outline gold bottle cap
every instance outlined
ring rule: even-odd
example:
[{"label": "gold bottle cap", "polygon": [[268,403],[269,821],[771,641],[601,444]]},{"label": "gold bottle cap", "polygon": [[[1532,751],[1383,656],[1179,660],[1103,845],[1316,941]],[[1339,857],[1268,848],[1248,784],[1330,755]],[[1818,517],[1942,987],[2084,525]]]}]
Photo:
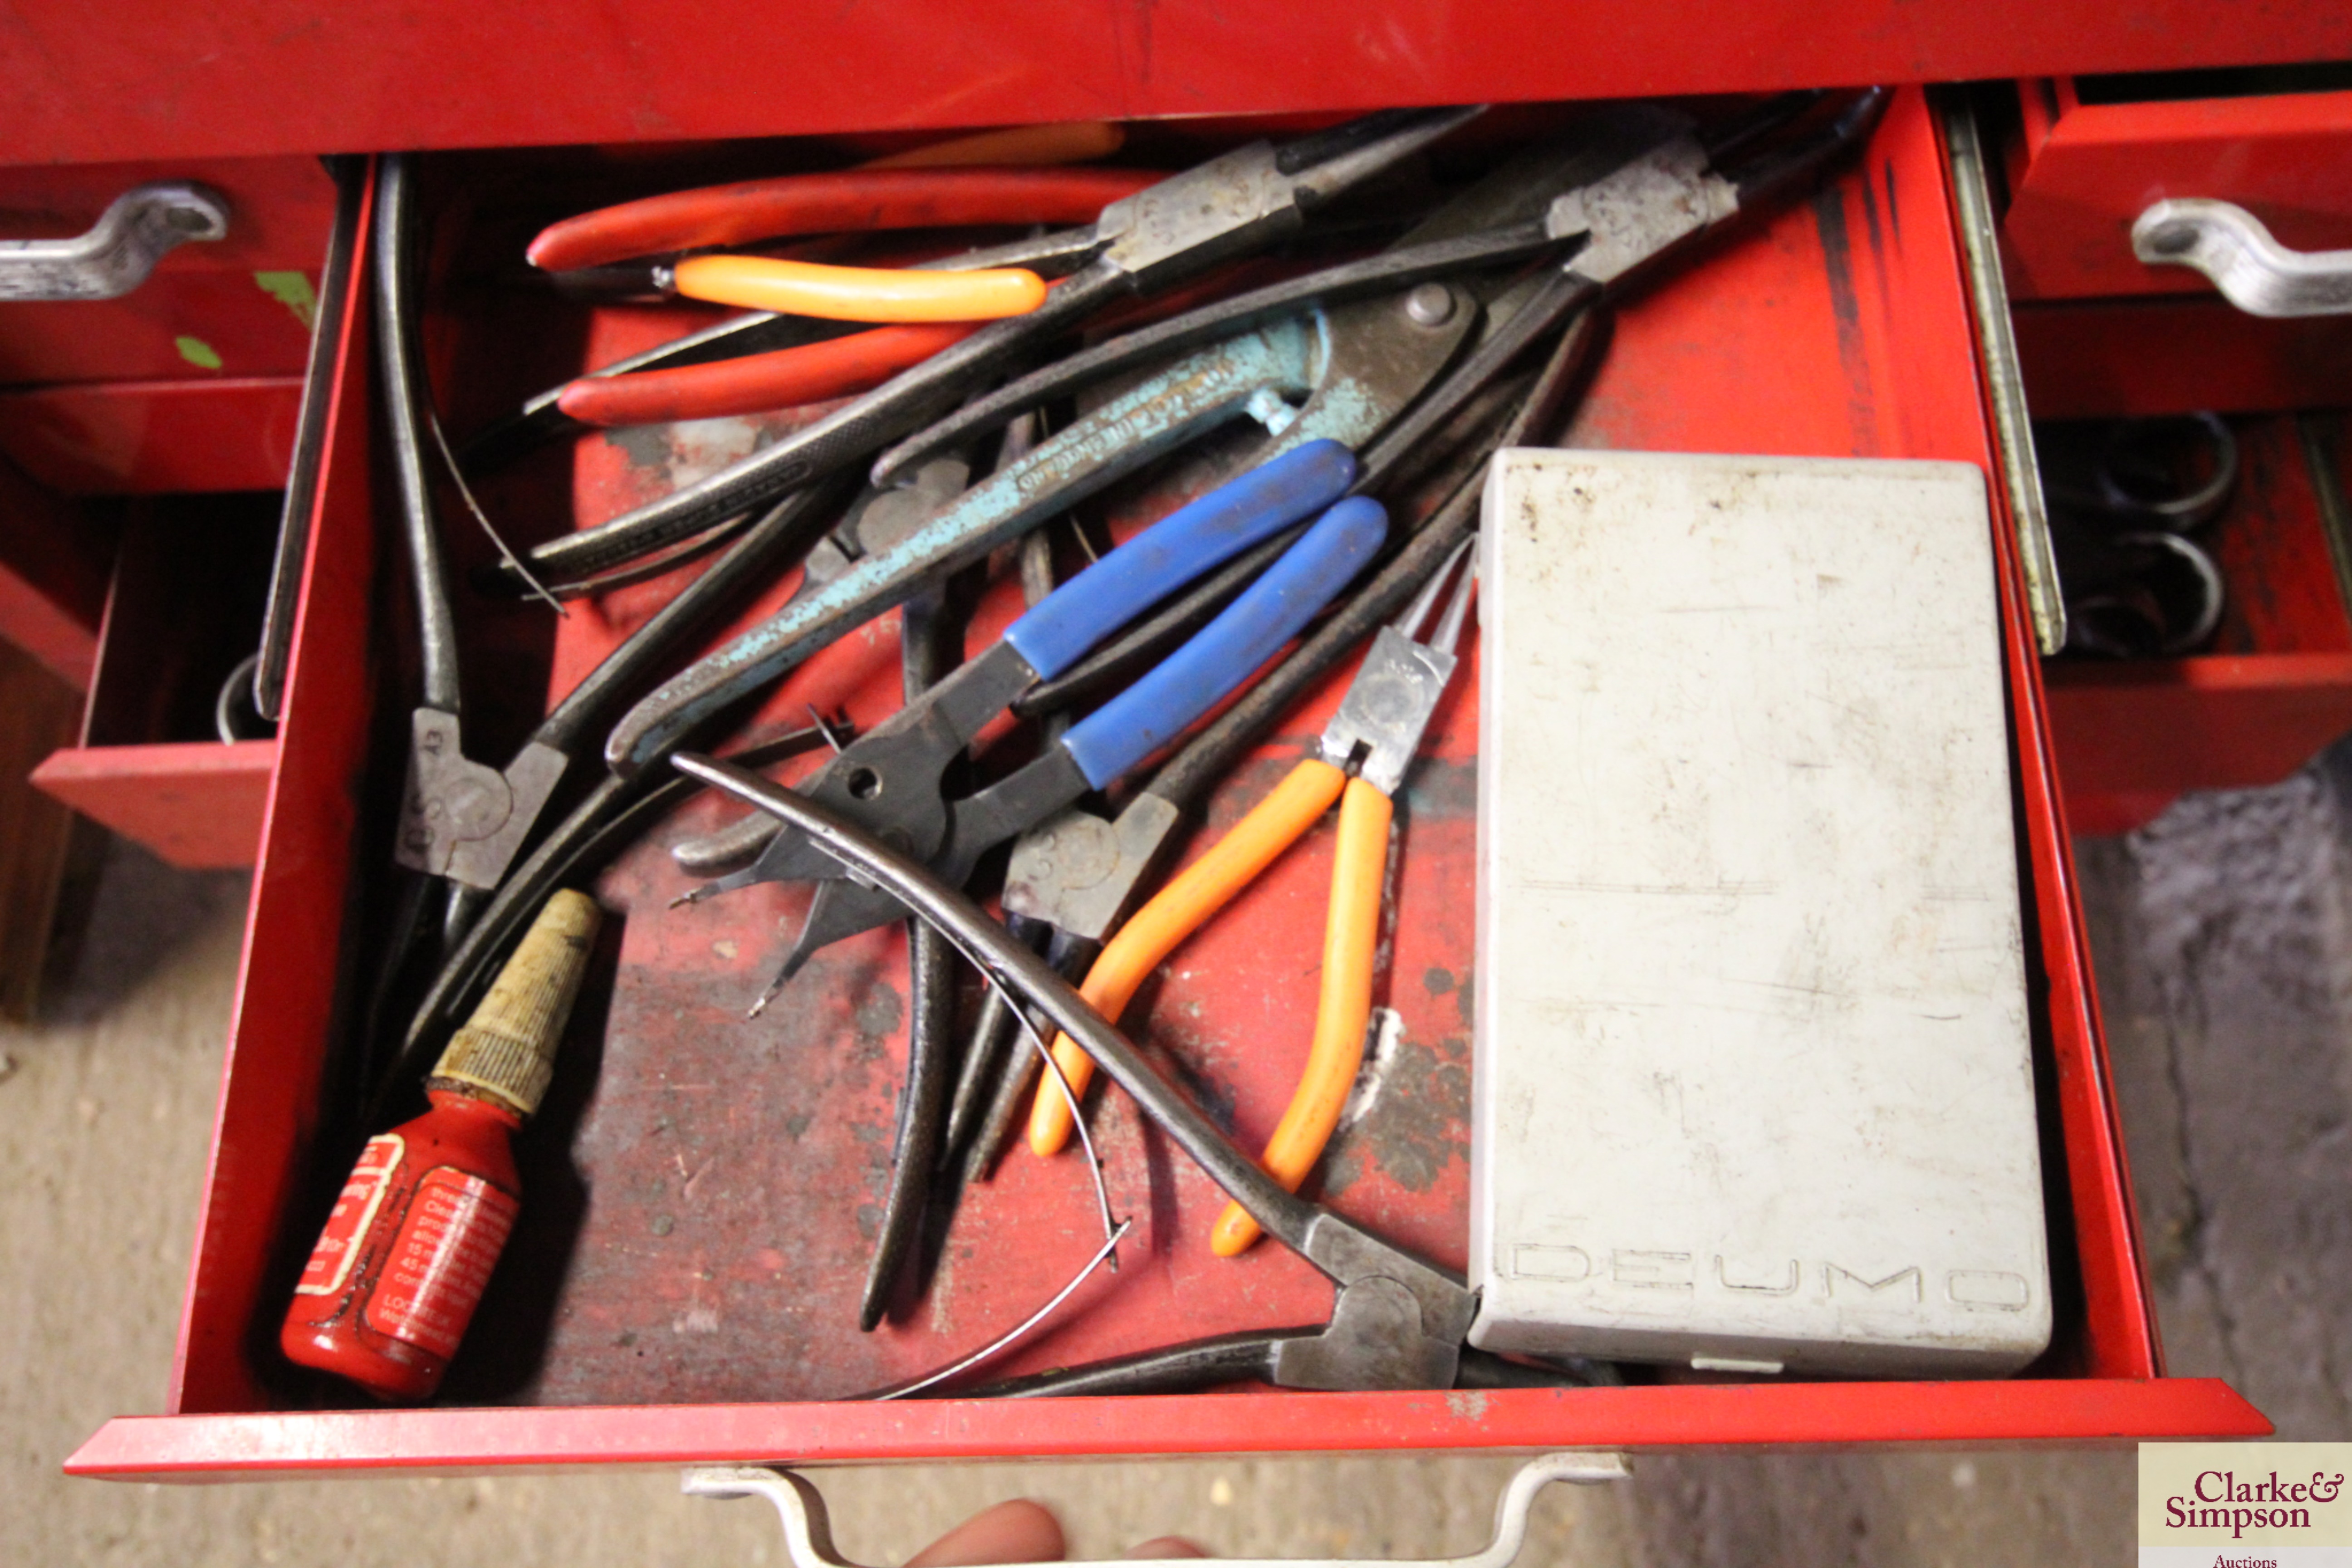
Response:
[{"label": "gold bottle cap", "polygon": [[562,889],[550,899],[475,1011],[446,1047],[429,1078],[505,1104],[527,1118],[536,1110],[551,1079],[553,1058],[585,972],[588,955],[601,921],[601,910],[589,895]]}]

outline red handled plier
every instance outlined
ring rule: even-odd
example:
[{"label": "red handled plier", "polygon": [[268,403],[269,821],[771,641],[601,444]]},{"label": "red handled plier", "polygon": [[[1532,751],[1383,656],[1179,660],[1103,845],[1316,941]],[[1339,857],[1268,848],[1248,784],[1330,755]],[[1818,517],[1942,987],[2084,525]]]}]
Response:
[{"label": "red handled plier", "polygon": [[[918,167],[866,169],[738,183],[651,197],[562,220],[541,232],[527,251],[535,266],[562,272],[799,236],[861,231],[1089,223],[1108,205],[1162,178],[1157,172],[1098,168]],[[586,425],[611,426],[750,413],[852,395],[878,384],[978,329],[982,316],[1007,313],[979,305],[979,291],[959,281],[988,274],[911,269],[807,268],[805,264],[758,263],[750,258],[693,258],[679,266],[647,268],[657,286],[697,264],[783,267],[822,271],[840,306],[823,314],[854,313],[864,298],[887,311],[883,296],[929,290],[940,296],[931,309],[948,315],[720,362],[627,374],[583,377],[566,387],[558,404],[563,413]],[[728,302],[781,308],[793,299],[730,297]],[[953,319],[968,295],[973,320]]]},{"label": "red handled plier", "polygon": [[1165,177],[1164,172],[1094,168],[995,166],[870,168],[719,184],[640,199],[560,221],[541,232],[526,251],[531,264],[547,271],[564,271],[641,258],[742,246],[788,237],[858,231],[1093,222],[1102,207]]}]

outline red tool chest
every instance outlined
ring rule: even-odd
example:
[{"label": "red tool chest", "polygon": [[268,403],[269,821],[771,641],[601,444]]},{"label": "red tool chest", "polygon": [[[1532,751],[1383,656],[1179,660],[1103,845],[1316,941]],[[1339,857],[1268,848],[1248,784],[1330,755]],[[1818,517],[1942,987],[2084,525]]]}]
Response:
[{"label": "red tool chest", "polygon": [[[618,979],[572,1033],[541,1159],[571,1177],[524,1211],[548,1238],[506,1266],[442,1408],[394,1412],[329,1404],[269,1364],[287,1260],[308,1243],[320,1122],[351,900],[386,847],[360,832],[382,715],[405,707],[386,670],[365,291],[338,321],[337,384],[284,721],[271,768],[236,1013],[168,1415],[112,1421],[68,1462],[81,1475],[201,1478],[336,1468],[1218,1452],[2011,1440],[2095,1441],[2268,1430],[2260,1415],[2218,1381],[2163,1378],[2075,899],[2043,685],[2004,515],[2002,604],[2059,1331],[2049,1353],[2018,1380],[1962,1384],[1723,1383],[1475,1394],[1225,1394],[1115,1400],[876,1405],[839,1397],[954,1359],[1060,1282],[1092,1208],[1068,1172],[1016,1156],[958,1221],[969,1228],[924,1310],[866,1339],[847,1326],[861,1240],[851,1210],[887,1128],[905,1043],[883,937],[835,964],[818,1001],[765,1033],[739,1020],[798,907],[770,889],[736,911],[661,913],[680,885],[659,847],[718,813],[705,801],[604,875]],[[1074,117],[1353,108],[1372,102],[1535,99],[2325,58],[2352,45],[2352,26],[2330,5],[2291,7],[2252,41],[2200,6],[2158,5],[2128,30],[2091,6],[2019,5],[1998,26],[1978,7],[1856,5],[1842,31],[1781,5],[1698,26],[1672,8],[1627,7],[1543,20],[1514,7],[1294,11],[1244,38],[1208,7],[1163,7],[1039,35],[977,14],[862,15],[788,52],[755,28],[715,84],[712,21],[619,39],[583,26],[563,90],[545,97],[547,18],[486,13],[336,23],[294,37],[155,6],[150,48],[235,60],[219,94],[176,93],[147,126],[81,122],[57,100],[142,85],[145,58],[68,47],[67,89],[5,88],[41,155],[87,160],[179,146],[194,153],[830,133]],[[1906,88],[1864,155],[1816,196],[1754,223],[1629,302],[1568,441],[1622,447],[1997,460],[1938,126],[1922,92]],[[1456,696],[1412,783],[1387,995],[1423,1049],[1429,1097],[1413,1120],[1341,1151],[1325,1191],[1337,1208],[1444,1262],[1463,1261],[1473,703]],[[1227,1265],[1198,1245],[1220,1197],[1108,1098],[1100,1129],[1118,1207],[1141,1215],[1130,1268],[1087,1288],[1092,1308],[1007,1364],[1015,1372],[1229,1328],[1318,1321],[1329,1286],[1270,1246]],[[1305,1038],[1328,839],[1313,839],[1171,965],[1147,1030],[1229,1094],[1244,1142],[1272,1119]],[[546,336],[493,299],[455,298],[430,327],[442,384],[489,400],[636,346],[631,311],[600,311],[587,339]],[[501,516],[604,515],[668,455],[597,437],[484,492]],[[896,648],[879,626],[801,670],[763,710],[773,724],[812,700],[890,706]],[[643,610],[625,594],[539,637],[533,688],[493,700],[535,712]],[[1315,732],[1350,670],[1345,665],[1212,804],[1210,830],[1237,816]],[[397,87],[439,59],[465,59],[474,92],[401,96]],[[364,58],[347,94],[265,95]]]}]

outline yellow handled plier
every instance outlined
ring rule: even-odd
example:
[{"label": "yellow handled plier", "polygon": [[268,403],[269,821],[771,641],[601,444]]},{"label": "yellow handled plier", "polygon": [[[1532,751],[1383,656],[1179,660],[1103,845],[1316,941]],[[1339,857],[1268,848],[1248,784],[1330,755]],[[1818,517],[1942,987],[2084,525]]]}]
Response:
[{"label": "yellow handled plier", "polygon": [[[1086,1000],[1114,1025],[1147,975],[1340,801],[1316,1029],[1301,1079],[1259,1163],[1286,1190],[1295,1191],[1320,1156],[1360,1068],[1370,1013],[1394,794],[1455,668],[1454,650],[1474,592],[1475,566],[1465,568],[1427,642],[1414,640],[1454,571],[1476,540],[1475,534],[1454,552],[1393,624],[1381,629],[1322,738],[1319,755],[1303,761],[1232,830],[1139,911],[1103,949],[1080,989]],[[1028,1142],[1038,1155],[1056,1153],[1071,1132],[1069,1101],[1049,1079],[1033,1104]],[[1239,1205],[1229,1205],[1213,1230],[1212,1247],[1220,1256],[1236,1256],[1256,1240],[1260,1227]],[[1084,1089],[1094,1063],[1069,1036],[1056,1037],[1055,1058],[1074,1089]]]}]

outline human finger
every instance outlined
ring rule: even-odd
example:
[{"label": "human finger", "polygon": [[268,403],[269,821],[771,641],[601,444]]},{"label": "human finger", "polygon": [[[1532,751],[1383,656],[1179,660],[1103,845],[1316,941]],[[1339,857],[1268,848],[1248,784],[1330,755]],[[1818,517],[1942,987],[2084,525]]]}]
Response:
[{"label": "human finger", "polygon": [[1132,1547],[1123,1555],[1129,1560],[1156,1560],[1205,1558],[1212,1555],[1206,1549],[1188,1539],[1177,1536],[1163,1536],[1148,1541]]},{"label": "human finger", "polygon": [[966,1520],[911,1558],[906,1568],[971,1568],[974,1565],[1059,1561],[1065,1554],[1065,1538],[1055,1517],[1040,1503],[1018,1498],[999,1503]]}]

